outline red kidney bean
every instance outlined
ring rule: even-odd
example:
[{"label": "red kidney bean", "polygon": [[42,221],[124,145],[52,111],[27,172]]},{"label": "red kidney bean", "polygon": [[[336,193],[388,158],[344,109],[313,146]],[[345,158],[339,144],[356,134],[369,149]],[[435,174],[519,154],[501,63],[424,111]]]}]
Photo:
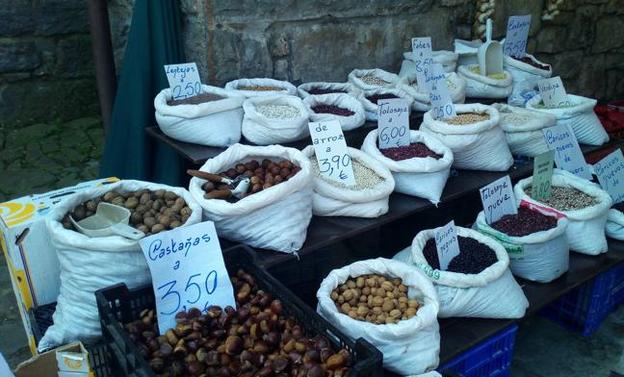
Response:
[{"label": "red kidney bean", "polygon": [[354,112],[348,109],[333,105],[323,104],[318,104],[320,105],[313,106],[312,109],[315,113],[325,113],[337,115],[342,116],[350,116],[355,114]]},{"label": "red kidney bean", "polygon": [[419,158],[432,157],[436,159],[442,158],[442,156],[434,152],[430,149],[423,143],[417,142],[419,143],[413,143],[407,146],[396,147],[384,149],[380,150],[382,154],[386,157],[396,161],[406,160],[412,158]]},{"label": "red kidney bean", "polygon": [[526,207],[519,207],[517,215],[506,215],[497,221],[491,224],[491,227],[510,236],[525,236],[537,232],[555,228],[557,224],[557,219],[554,217],[545,215],[537,211],[532,210]]}]

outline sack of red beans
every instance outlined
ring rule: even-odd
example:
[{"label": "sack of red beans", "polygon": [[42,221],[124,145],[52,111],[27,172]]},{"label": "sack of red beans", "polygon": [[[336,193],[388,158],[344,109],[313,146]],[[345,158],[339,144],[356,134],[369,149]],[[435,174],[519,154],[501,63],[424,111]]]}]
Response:
[{"label": "sack of red beans", "polygon": [[349,73],[347,80],[360,90],[370,90],[382,87],[393,87],[399,79],[398,75],[386,71],[381,69],[376,68],[374,69],[356,69]]},{"label": "sack of red beans", "polygon": [[365,111],[361,102],[351,95],[341,93],[333,94],[312,95],[307,97],[302,101],[308,110],[311,122],[327,121],[338,120],[343,131],[351,130],[359,127],[363,125],[365,121]]},{"label": "sack of red beans", "polygon": [[491,224],[487,224],[483,210],[478,215],[474,227],[479,231],[495,239],[507,250],[510,260],[510,269],[514,275],[529,280],[543,283],[547,283],[557,278],[567,271],[569,267],[569,247],[565,233],[568,223],[564,215],[554,210],[523,201],[518,209],[518,215],[507,215]]},{"label": "sack of red beans", "polygon": [[529,304],[527,299],[509,269],[509,257],[504,247],[495,240],[472,229],[456,227],[460,249],[460,254],[451,260],[446,271],[441,271],[435,245],[435,231],[441,228],[420,231],[415,237],[411,247],[398,253],[393,259],[414,265],[422,270],[433,282],[439,297],[440,305],[439,317],[518,318],[523,317]]},{"label": "sack of red beans", "polygon": [[391,171],[395,181],[395,191],[401,193],[426,199],[437,205],[439,201],[449,175],[453,159],[453,152],[435,137],[415,130],[410,131],[410,146],[379,150],[378,145],[378,130],[373,130],[366,137],[361,148],[363,152],[380,162]]},{"label": "sack of red beans", "polygon": [[302,84],[297,87],[297,95],[303,99],[311,95],[336,94],[348,94],[356,98],[361,89],[349,82],[308,82]]},{"label": "sack of red beans", "polygon": [[383,99],[390,99],[401,98],[408,101],[408,107],[411,109],[413,103],[413,99],[409,94],[402,90],[394,87],[388,88],[383,87],[370,90],[366,90],[359,93],[357,98],[363,105],[365,110],[366,120],[373,121],[377,121],[378,117],[378,100]]}]

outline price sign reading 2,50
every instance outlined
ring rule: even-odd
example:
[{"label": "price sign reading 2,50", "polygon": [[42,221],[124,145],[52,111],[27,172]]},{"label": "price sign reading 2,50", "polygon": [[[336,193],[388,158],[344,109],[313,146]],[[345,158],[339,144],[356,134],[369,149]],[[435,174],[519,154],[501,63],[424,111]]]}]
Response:
[{"label": "price sign reading 2,50", "polygon": [[[204,278],[200,272],[189,276],[184,287],[178,285],[177,280],[172,280],[157,287],[157,291],[162,294],[160,298],[161,302],[171,309],[167,311],[163,310],[159,311],[161,315],[172,315],[181,311],[185,311],[193,307],[203,307],[204,312],[212,304],[208,297],[213,294],[217,287],[218,275],[217,270],[211,270]],[[181,289],[185,298],[184,303],[179,289]]]},{"label": "price sign reading 2,50", "polygon": [[201,82],[190,83],[192,82],[187,82],[183,89],[182,83],[172,87],[172,93],[173,99],[183,99],[189,97],[195,96],[201,92]]},{"label": "price sign reading 2,50", "polygon": [[197,63],[187,63],[183,64],[164,65],[166,74],[172,94],[172,98],[175,100],[183,99],[195,96],[201,93],[202,88],[198,70],[196,64]]}]

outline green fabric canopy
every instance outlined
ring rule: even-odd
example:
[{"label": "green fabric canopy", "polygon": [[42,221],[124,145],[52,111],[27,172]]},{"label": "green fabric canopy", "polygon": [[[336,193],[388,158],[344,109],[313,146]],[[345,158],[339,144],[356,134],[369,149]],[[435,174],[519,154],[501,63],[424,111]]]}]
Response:
[{"label": "green fabric canopy", "polygon": [[165,0],[136,0],[122,71],[119,81],[101,166],[100,175],[104,177],[113,176],[126,179],[140,179],[176,185],[181,184],[182,162],[177,154],[169,147],[149,138],[145,132],[145,127],[155,125],[153,99],[168,84],[163,65],[180,63],[184,63],[184,54],[181,41],[180,12],[177,1]]}]

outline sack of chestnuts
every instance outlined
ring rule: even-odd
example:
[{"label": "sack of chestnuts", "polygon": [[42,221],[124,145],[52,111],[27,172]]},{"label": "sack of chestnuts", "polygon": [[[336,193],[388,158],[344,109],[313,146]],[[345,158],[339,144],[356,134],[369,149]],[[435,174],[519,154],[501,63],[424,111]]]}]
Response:
[{"label": "sack of chestnuts", "polygon": [[381,258],[359,261],[347,266],[331,271],[321,284],[317,294],[319,314],[352,338],[362,337],[370,342],[382,352],[384,368],[401,375],[417,375],[434,369],[438,365],[440,340],[437,316],[439,305],[436,292],[431,281],[418,269],[402,262]]}]

